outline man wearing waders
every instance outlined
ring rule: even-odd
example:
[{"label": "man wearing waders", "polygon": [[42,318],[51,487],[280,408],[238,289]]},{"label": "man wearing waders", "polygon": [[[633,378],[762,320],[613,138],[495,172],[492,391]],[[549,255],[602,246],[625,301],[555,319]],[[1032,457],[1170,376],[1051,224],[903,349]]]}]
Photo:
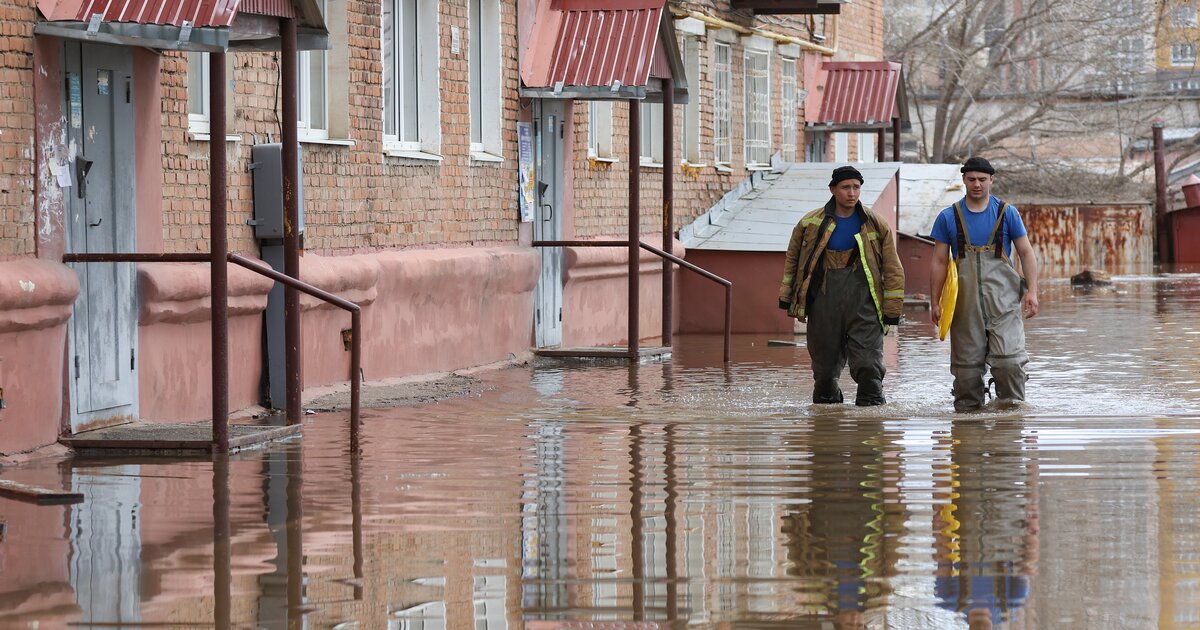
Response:
[{"label": "man wearing waders", "polygon": [[[1035,316],[1038,310],[1037,286],[1038,274],[1036,257],[1017,209],[990,194],[995,171],[986,159],[972,156],[961,169],[967,196],[939,213],[932,231],[935,246],[931,267],[931,318],[936,326],[941,318],[940,298],[952,254],[958,275],[958,291],[950,328],[954,406],[956,413],[978,410],[985,401],[985,373],[990,366],[997,401],[1001,404],[1013,404],[1024,400],[1027,377],[1024,367],[1027,362],[1023,319]],[[1020,259],[1024,279],[1014,269],[1011,256],[1014,246]]]},{"label": "man wearing waders", "polygon": [[829,186],[832,196],[825,206],[807,213],[794,228],[787,252],[784,274],[779,293],[779,306],[792,316],[807,323],[806,336],[814,379],[813,403],[843,403],[843,395],[837,380],[846,364],[857,387],[856,404],[862,407],[885,404],[882,383],[885,373],[882,359],[883,337],[889,325],[898,325],[903,306],[904,274],[889,224],[859,202],[863,177],[857,169],[845,165],[834,170]]}]

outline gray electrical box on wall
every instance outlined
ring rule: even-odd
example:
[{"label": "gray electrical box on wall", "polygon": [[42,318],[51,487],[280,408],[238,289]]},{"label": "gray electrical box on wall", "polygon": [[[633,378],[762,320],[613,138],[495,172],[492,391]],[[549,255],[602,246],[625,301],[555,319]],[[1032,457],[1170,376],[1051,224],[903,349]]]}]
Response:
[{"label": "gray electrical box on wall", "polygon": [[[253,178],[253,194],[254,218],[251,223],[254,227],[255,238],[259,240],[278,239],[284,238],[284,213],[282,171],[282,146],[279,142],[253,145],[250,168]],[[297,192],[299,215],[298,233],[302,234],[304,229],[303,163],[302,155],[298,155]]]}]

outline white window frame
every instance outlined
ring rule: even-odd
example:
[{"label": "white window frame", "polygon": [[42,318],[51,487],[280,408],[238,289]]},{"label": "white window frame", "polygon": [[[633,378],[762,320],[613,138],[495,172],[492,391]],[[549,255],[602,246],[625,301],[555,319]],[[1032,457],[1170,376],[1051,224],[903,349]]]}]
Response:
[{"label": "white window frame", "polygon": [[849,161],[849,140],[850,134],[845,132],[833,132],[834,140],[834,163],[844,164]]},{"label": "white window frame", "polygon": [[680,136],[680,155],[682,163],[699,166],[702,161],[700,134],[700,101],[698,88],[700,84],[700,41],[694,36],[685,36],[682,39],[680,48],[682,53],[685,75],[691,94],[685,107]]},{"label": "white window frame", "polygon": [[772,145],[771,130],[771,101],[770,50],[755,49],[748,44],[744,51],[744,81],[743,85],[744,103],[744,156],[747,169],[769,168]]},{"label": "white window frame", "polygon": [[1197,7],[1190,1],[1186,2],[1175,2],[1171,9],[1171,14],[1173,25],[1178,28],[1196,27],[1198,22],[1197,17]]},{"label": "white window frame", "polygon": [[729,167],[732,160],[732,63],[733,57],[731,44],[724,42],[715,42],[713,49],[713,67],[714,71],[713,92],[714,114],[714,163],[719,167]]},{"label": "white window frame", "polygon": [[[385,153],[397,156],[440,161],[441,133],[440,129],[441,99],[439,86],[440,74],[438,63],[440,54],[439,27],[440,19],[437,0],[383,0],[391,9],[394,24],[383,26],[381,33],[381,45],[385,51],[383,68],[385,85],[390,73],[395,90],[390,98],[395,120],[388,121],[389,97],[385,89],[383,110],[384,122],[383,146]],[[402,84],[395,68],[389,68],[386,62],[386,51],[390,48],[396,60],[406,51],[416,55],[415,78],[409,85]],[[403,42],[402,5],[413,2],[416,8],[415,29],[415,42]],[[416,108],[416,127],[406,137],[404,129],[404,103],[408,99],[406,90],[413,90],[412,107]],[[394,125],[395,134],[387,132],[389,124]]]},{"label": "white window frame", "polygon": [[613,101],[606,101],[594,100],[588,102],[588,159],[616,162],[616,157],[613,150],[612,134],[613,120]]},{"label": "white window frame", "polygon": [[858,162],[863,163],[872,163],[877,162],[876,145],[877,134],[874,132],[862,132],[858,134]]},{"label": "white window frame", "polygon": [[797,91],[796,69],[797,65],[795,59],[785,57],[780,59],[780,66],[781,134],[781,146],[783,161],[793,163],[797,161],[796,149],[797,145],[798,105],[796,97]]},{"label": "white window frame", "polygon": [[[209,61],[209,53],[203,52],[186,52],[186,59],[188,98],[188,129],[190,134],[197,135],[208,135],[210,131],[210,96],[211,85]],[[198,100],[199,111],[193,107],[193,88],[198,88],[200,92]],[[198,83],[193,84],[198,72]]]},{"label": "white window frame", "polygon": [[[321,140],[329,138],[330,103],[329,98],[329,59],[325,50],[298,51],[298,119],[297,123],[298,135],[301,141],[312,139]],[[321,113],[314,112],[313,103],[318,98],[321,102]],[[314,82],[313,68],[314,64],[320,64],[320,71]],[[325,2],[318,3],[323,15],[326,15]],[[320,92],[314,95],[314,90]]]},{"label": "white window frame", "polygon": [[642,165],[659,166],[663,165],[663,103],[649,103],[644,101],[639,104],[641,108],[640,131],[641,136],[639,145],[640,153],[639,159]]},{"label": "white window frame", "polygon": [[1196,45],[1193,43],[1173,43],[1170,48],[1171,62],[1172,66],[1194,66],[1196,62]]},{"label": "white window frame", "polygon": [[491,162],[503,160],[502,131],[502,58],[500,37],[501,13],[500,0],[468,0],[468,51],[471,125],[470,150],[473,160]]}]

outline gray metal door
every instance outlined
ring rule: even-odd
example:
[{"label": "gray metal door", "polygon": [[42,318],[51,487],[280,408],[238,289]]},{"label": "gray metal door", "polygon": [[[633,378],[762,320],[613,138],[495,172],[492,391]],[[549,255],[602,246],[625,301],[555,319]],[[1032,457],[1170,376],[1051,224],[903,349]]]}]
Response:
[{"label": "gray metal door", "polygon": [[[70,174],[71,186],[62,189],[68,217],[67,251],[78,253],[135,252],[135,193],[132,54],[128,48],[70,42],[64,44],[66,151],[58,160]],[[80,282],[80,293],[76,302],[70,328],[71,426],[74,431],[135,418],[137,398],[135,266],[130,263],[88,263],[74,265]]]},{"label": "gray metal door", "polygon": [[[562,236],[564,145],[564,101],[544,98],[538,102],[535,112],[536,145],[538,153],[536,168],[538,183],[538,196],[533,228],[535,240],[560,240]],[[538,347],[560,346],[562,339],[563,271],[564,255],[561,247],[540,248],[542,259],[541,273],[536,290],[535,341]]]}]

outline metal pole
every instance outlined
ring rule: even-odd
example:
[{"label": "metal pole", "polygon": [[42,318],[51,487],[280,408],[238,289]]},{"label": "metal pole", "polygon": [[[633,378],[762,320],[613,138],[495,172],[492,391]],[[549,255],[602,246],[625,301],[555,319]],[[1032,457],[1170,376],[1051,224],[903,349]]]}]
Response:
[{"label": "metal pole", "polygon": [[212,458],[213,468],[212,488],[213,498],[212,512],[214,525],[213,534],[214,606],[214,626],[219,629],[231,628],[231,601],[232,589],[230,499],[228,454],[224,453],[214,453]]},{"label": "metal pole", "polygon": [[287,615],[289,628],[300,628],[305,612],[303,608],[305,598],[304,585],[303,528],[302,451],[298,446],[287,454],[286,516],[285,534],[287,550],[287,572],[286,587],[288,611]]},{"label": "metal pole", "polygon": [[628,351],[631,360],[636,360],[639,354],[639,261],[640,179],[640,101],[629,99],[629,180],[628,184],[629,200],[628,257]]},{"label": "metal pole", "polygon": [[900,162],[901,160],[901,119],[895,116],[892,120],[893,161]]},{"label": "metal pole", "polygon": [[[663,223],[662,246],[664,251],[672,252],[673,236],[673,210],[675,158],[674,131],[674,82],[670,78],[663,81],[663,206]],[[673,294],[673,263],[664,258],[662,262],[662,343],[669,348],[672,344]]]},{"label": "metal pole", "polygon": [[[285,207],[284,238],[284,273],[293,278],[300,279],[299,256],[298,156],[298,105],[296,19],[280,19],[281,45],[281,81],[280,96],[282,107],[282,167],[283,196]],[[299,292],[291,286],[284,286],[286,398],[286,416],[288,425],[301,423],[301,395],[302,389],[300,355],[301,334]]]},{"label": "metal pole", "polygon": [[877,147],[877,161],[882,162],[886,161],[886,147],[885,149],[886,139],[885,130],[881,128],[876,131],[877,141],[876,139]]},{"label": "metal pole", "polygon": [[228,437],[228,422],[229,358],[228,335],[227,195],[226,96],[225,53],[210,53],[209,58],[210,88],[210,208],[211,338],[212,402],[212,448],[215,453],[227,453],[229,448]]},{"label": "metal pole", "polygon": [[1165,162],[1165,151],[1163,135],[1164,122],[1159,121],[1152,123],[1155,176],[1156,206],[1155,217],[1158,264],[1167,264],[1173,261],[1172,243],[1170,241],[1170,231],[1167,219],[1167,174]]},{"label": "metal pole", "polygon": [[361,368],[361,310],[353,310],[351,314],[351,393],[351,453],[356,459],[361,449],[360,444],[360,431],[361,427],[360,410]]}]

